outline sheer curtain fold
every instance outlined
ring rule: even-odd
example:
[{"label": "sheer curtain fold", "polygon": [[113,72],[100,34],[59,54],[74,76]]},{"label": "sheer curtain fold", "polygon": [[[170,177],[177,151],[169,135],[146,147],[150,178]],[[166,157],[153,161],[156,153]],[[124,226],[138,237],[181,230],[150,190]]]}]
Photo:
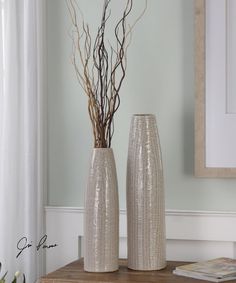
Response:
[{"label": "sheer curtain fold", "polygon": [[[1,64],[0,75],[0,160],[0,260],[5,268],[9,270],[9,282],[16,269],[24,272],[28,283],[34,282],[43,273],[43,251],[36,251],[36,244],[44,234],[44,214],[43,210],[44,200],[44,194],[43,158],[44,154],[43,121],[43,73],[43,36],[42,32],[43,20],[43,9],[44,1],[40,0],[3,0],[4,10],[0,17],[1,28],[0,45],[1,58],[4,59],[5,65]],[[17,259],[17,242],[23,237],[27,237],[28,243],[33,246],[24,250]]]},{"label": "sheer curtain fold", "polygon": [[[1,80],[0,78],[0,100],[2,101],[3,91],[3,18],[3,4],[2,0],[0,0],[0,76]],[[1,102],[0,104],[0,121],[2,121],[3,117],[3,108]],[[2,130],[0,127],[0,146],[1,146]],[[1,147],[0,148],[1,151]],[[0,157],[1,159],[1,155]]]}]

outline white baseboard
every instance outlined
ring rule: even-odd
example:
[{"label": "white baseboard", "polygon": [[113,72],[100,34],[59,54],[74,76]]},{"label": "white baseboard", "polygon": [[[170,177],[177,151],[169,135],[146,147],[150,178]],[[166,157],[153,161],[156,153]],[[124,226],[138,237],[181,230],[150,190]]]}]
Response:
[{"label": "white baseboard", "polygon": [[[167,254],[167,260],[198,261],[222,256],[231,257],[235,257],[236,253],[236,212],[192,211],[170,210],[166,210],[166,217]],[[45,208],[46,212],[46,230],[48,237],[48,244],[53,243],[59,244],[57,247],[47,250],[46,255],[46,269],[47,273],[52,271],[78,258],[83,254],[82,246],[83,226],[83,208],[61,207],[48,207]],[[126,236],[127,232],[126,221],[126,210],[120,210],[120,257],[125,258],[127,253],[126,248]]]}]

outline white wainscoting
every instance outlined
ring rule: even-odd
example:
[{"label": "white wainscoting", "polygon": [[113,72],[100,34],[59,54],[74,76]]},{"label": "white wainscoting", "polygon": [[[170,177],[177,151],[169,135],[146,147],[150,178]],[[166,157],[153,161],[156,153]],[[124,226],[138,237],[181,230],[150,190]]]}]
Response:
[{"label": "white wainscoting", "polygon": [[[166,217],[167,254],[167,260],[198,261],[223,256],[235,258],[236,254],[236,212],[214,212],[194,211],[166,210]],[[48,237],[47,244],[58,244],[57,248],[48,249],[46,253],[46,269],[47,273],[52,271],[72,261],[77,259],[83,255],[83,208],[59,207],[46,207],[46,230]],[[125,259],[127,250],[126,247],[126,210],[120,210],[120,257]]]}]

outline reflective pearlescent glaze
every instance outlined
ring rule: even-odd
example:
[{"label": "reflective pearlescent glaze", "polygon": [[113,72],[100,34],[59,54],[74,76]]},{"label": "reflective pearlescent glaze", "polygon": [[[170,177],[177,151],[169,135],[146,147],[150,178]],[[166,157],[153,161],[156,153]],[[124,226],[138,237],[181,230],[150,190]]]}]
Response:
[{"label": "reflective pearlescent glaze", "polygon": [[116,169],[113,151],[111,148],[95,148],[92,153],[89,172],[85,201],[85,222],[84,226],[85,234],[85,243],[84,266],[85,271],[92,272],[110,272],[118,270],[119,238],[119,212],[118,189]]},{"label": "reflective pearlescent glaze", "polygon": [[160,144],[155,116],[150,114],[143,114],[139,115],[133,115],[130,130],[128,155],[127,166],[127,218],[128,240],[128,268],[136,270],[159,270],[166,267],[166,248],[165,225],[165,208],[164,191],[163,170]]}]

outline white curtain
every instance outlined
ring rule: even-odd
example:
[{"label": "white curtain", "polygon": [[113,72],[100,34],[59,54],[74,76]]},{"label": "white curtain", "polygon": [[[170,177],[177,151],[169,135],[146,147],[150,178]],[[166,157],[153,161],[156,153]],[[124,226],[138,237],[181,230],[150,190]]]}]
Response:
[{"label": "white curtain", "polygon": [[[7,282],[11,282],[16,269],[26,274],[26,283],[34,283],[43,271],[43,250],[36,251],[36,244],[44,234],[44,216],[43,212],[44,198],[44,138],[44,127],[43,72],[43,10],[44,0],[0,0],[4,10],[0,15],[0,99],[0,261],[3,265],[3,269],[8,270]],[[32,245],[27,248],[16,258],[18,252],[17,243],[22,237],[26,237],[28,244]],[[26,238],[19,245],[20,249],[26,245]]]}]

